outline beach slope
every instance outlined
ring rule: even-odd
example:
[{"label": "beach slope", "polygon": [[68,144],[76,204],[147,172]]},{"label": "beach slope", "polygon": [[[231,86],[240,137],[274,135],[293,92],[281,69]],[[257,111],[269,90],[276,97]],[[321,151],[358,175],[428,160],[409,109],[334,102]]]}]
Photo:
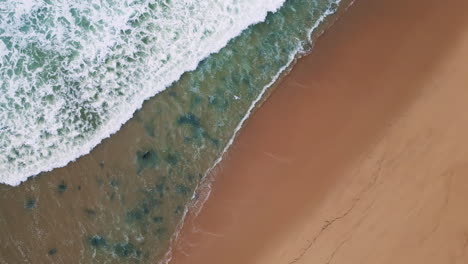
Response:
[{"label": "beach slope", "polygon": [[243,263],[269,264],[276,263],[380,263],[468,263],[468,211],[465,204],[468,199],[468,63],[468,2],[461,0],[446,1],[358,0],[319,40],[311,54],[299,60],[290,74],[284,78],[271,96],[249,120],[225,158],[210,177],[214,180],[212,194],[198,215],[192,210],[174,246],[173,264]]}]

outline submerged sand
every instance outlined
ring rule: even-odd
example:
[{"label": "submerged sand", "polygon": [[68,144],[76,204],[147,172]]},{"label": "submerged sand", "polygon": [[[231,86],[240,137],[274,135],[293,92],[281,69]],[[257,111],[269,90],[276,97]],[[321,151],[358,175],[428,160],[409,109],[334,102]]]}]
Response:
[{"label": "submerged sand", "polygon": [[461,0],[446,1],[358,0],[330,30],[322,36],[311,54],[300,60],[271,96],[247,123],[236,142],[212,176],[214,183],[211,195],[197,217],[193,209],[175,245],[173,264],[222,263],[430,263],[468,263],[468,211],[465,204],[468,199],[468,73],[468,2]]}]

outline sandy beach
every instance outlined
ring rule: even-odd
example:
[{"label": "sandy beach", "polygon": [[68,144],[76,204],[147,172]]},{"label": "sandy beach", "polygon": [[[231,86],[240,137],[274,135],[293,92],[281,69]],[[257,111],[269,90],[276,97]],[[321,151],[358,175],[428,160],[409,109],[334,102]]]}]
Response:
[{"label": "sandy beach", "polygon": [[468,198],[468,103],[467,75],[468,41],[468,2],[461,0],[446,1],[359,0],[319,39],[311,54],[299,60],[290,74],[284,78],[270,97],[248,121],[223,161],[211,176],[213,183],[211,195],[198,215],[192,210],[174,246],[173,264],[246,263],[268,264],[281,263],[468,263],[468,212],[465,205]]}]

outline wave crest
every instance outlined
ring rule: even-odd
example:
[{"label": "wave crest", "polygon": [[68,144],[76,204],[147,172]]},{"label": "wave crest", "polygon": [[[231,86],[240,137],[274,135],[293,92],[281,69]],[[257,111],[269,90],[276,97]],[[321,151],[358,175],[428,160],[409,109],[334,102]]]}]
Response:
[{"label": "wave crest", "polygon": [[250,25],[263,21],[268,12],[274,12],[283,4],[284,0],[193,1],[189,0],[177,1],[164,0],[152,1],[118,1],[114,0],[102,1],[91,0],[74,3],[63,0],[31,0],[19,2],[8,1],[0,9],[0,182],[16,186],[31,176],[62,166],[90,151],[105,138],[116,132],[141,106],[143,101],[163,90],[179,78],[184,72],[194,70],[200,61],[225,46],[229,40],[238,35]]}]

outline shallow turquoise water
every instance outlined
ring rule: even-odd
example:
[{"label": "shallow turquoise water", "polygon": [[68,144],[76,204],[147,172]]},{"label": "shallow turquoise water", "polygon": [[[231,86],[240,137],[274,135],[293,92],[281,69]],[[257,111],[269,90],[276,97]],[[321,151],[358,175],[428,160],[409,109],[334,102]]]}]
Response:
[{"label": "shallow turquoise water", "polygon": [[[292,61],[297,54],[309,48],[311,31],[323,16],[332,12],[338,7],[334,1],[289,0],[275,13],[269,13],[264,22],[251,26],[229,42],[223,49],[200,62],[196,70],[184,73],[179,80],[162,92],[150,99],[118,133],[102,143],[89,154],[66,167],[42,174],[29,180],[17,187],[0,186],[0,231],[7,236],[0,237],[0,260],[9,263],[13,261],[71,263],[78,260],[82,263],[144,263],[161,259],[167,251],[169,241],[183,215],[187,203],[198,196],[193,192],[201,179],[222,153],[241,121],[264,91]],[[82,118],[93,124],[97,120],[87,117]]]},{"label": "shallow turquoise water", "polygon": [[146,99],[163,90],[187,71],[194,70],[199,62],[210,54],[217,51],[249,25],[263,21],[268,11],[276,11],[285,0],[207,0],[201,1],[181,0],[177,1],[163,0],[88,0],[82,1],[44,0],[11,1],[1,0],[0,5],[0,140],[0,182],[15,185],[40,172],[63,166],[82,155],[86,154],[102,140],[118,130],[134,113]]}]

